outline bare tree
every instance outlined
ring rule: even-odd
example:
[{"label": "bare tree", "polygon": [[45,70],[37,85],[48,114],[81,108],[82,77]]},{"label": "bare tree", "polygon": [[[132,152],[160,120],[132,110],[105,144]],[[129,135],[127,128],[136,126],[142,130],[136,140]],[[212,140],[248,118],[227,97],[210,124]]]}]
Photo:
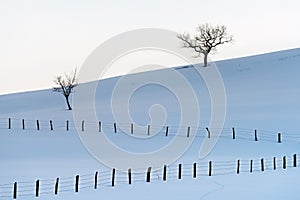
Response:
[{"label": "bare tree", "polygon": [[54,81],[57,86],[58,84],[58,87],[53,87],[53,90],[54,92],[58,92],[64,95],[68,108],[68,110],[72,110],[72,108],[69,101],[69,97],[71,93],[72,93],[74,89],[78,84],[76,76],[77,76],[77,69],[75,69],[73,73],[69,75],[67,74],[64,75],[64,77],[60,75],[59,77],[58,75]]},{"label": "bare tree", "polygon": [[192,48],[198,55],[196,56],[200,57],[202,53],[204,56],[204,67],[208,66],[207,65],[207,58],[209,53],[213,53],[216,52],[216,47],[219,45],[233,41],[233,36],[228,34],[226,30],[227,28],[224,26],[216,26],[214,27],[209,24],[202,24],[204,25],[199,25],[196,30],[197,30],[197,34],[196,34],[192,36],[188,33],[180,34],[179,33],[177,37],[181,40],[182,40],[182,47],[185,48]]}]

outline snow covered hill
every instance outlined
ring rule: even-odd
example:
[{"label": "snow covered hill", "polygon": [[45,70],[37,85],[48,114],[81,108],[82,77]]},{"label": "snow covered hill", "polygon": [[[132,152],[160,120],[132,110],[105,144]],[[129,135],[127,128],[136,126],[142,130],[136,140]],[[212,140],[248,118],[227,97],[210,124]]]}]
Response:
[{"label": "snow covered hill", "polygon": [[[220,61],[215,63],[220,72],[224,85],[226,96],[226,114],[224,127],[210,127],[211,111],[213,106],[209,90],[204,81],[195,68],[191,66],[173,68],[128,75],[126,79],[127,87],[139,85],[138,80],[153,76],[158,80],[169,79],[174,71],[180,73],[191,86],[199,103],[200,118],[195,137],[187,151],[173,163],[169,164],[167,181],[162,181],[162,169],[153,172],[151,183],[145,183],[145,173],[133,175],[132,185],[128,186],[126,173],[116,172],[116,187],[111,187],[111,168],[100,163],[88,151],[79,137],[81,126],[82,120],[85,120],[85,132],[91,130],[99,131],[99,120],[102,124],[102,130],[110,140],[120,148],[136,153],[142,153],[159,149],[173,141],[177,130],[182,136],[182,143],[190,139],[186,137],[188,124],[184,124],[184,130],[178,130],[181,122],[180,99],[166,88],[156,84],[148,84],[135,91],[128,101],[126,91],[119,92],[116,104],[120,110],[128,107],[133,121],[142,127],[138,129],[135,125],[133,135],[139,137],[130,137],[131,123],[118,124],[117,133],[113,134],[115,118],[111,106],[115,86],[122,77],[101,80],[95,92],[95,111],[98,121],[91,121],[84,119],[73,121],[73,114],[79,110],[89,114],[94,110],[86,110],[88,102],[84,102],[72,112],[65,109],[65,102],[61,95],[48,90],[20,93],[0,96],[0,199],[11,199],[13,183],[18,182],[18,199],[35,199],[35,179],[41,179],[40,195],[39,199],[129,199],[287,199],[298,199],[297,187],[300,182],[300,167],[293,167],[293,155],[299,153],[300,133],[300,85],[299,78],[300,48],[278,52],[242,58]],[[165,123],[156,135],[147,134],[147,125],[151,124],[153,129],[156,123],[148,114],[154,104],[163,107],[166,115]],[[213,132],[220,129],[222,133],[216,145],[207,157],[199,159],[199,149],[207,135],[206,126]],[[80,193],[74,193],[74,179],[77,174],[81,176]],[[59,194],[54,196],[54,185],[57,177],[61,178]],[[183,180],[177,180],[178,163],[183,163]],[[95,171],[99,171],[99,186],[97,190],[93,189]],[[171,83],[185,95],[184,87],[176,79]],[[208,162],[213,161],[212,176],[208,176]],[[193,179],[193,162],[197,163],[197,178]],[[241,160],[241,172],[237,175],[237,160]],[[283,169],[283,156],[287,156],[287,169]],[[273,156],[277,159],[277,170],[273,170]],[[261,172],[261,158],[265,161],[265,171]],[[232,127],[235,127],[236,139],[232,140]],[[253,173],[249,172],[250,160],[253,160]],[[257,129],[258,141],[254,140],[254,129]],[[278,143],[278,132],[282,133],[282,142]],[[166,125],[169,129],[169,135],[165,137]],[[124,158],[114,158],[119,162],[125,162]],[[192,112],[194,108],[192,103],[187,108]],[[67,119],[69,123],[69,131],[65,130]],[[36,120],[39,120],[40,131],[36,127]],[[122,132],[122,126],[128,131],[129,135]],[[52,120],[54,130],[50,130],[50,120]],[[9,117],[11,121],[11,129],[8,129]],[[25,131],[22,126],[22,118],[25,122]],[[135,165],[134,161],[128,161],[131,165]],[[102,152],[109,156],[111,152]],[[162,156],[156,159],[167,159]]]}]

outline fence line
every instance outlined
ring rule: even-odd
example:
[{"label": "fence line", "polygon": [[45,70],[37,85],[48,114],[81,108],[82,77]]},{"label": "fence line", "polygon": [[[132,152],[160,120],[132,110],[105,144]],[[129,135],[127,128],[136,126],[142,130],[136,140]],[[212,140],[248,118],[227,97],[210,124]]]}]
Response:
[{"label": "fence line", "polygon": [[[163,166],[162,171],[153,170],[150,166],[144,173],[136,173],[131,168],[126,172],[121,172],[114,169],[107,171],[97,171],[96,173],[72,177],[58,177],[52,180],[51,179],[45,180],[40,179],[30,182],[15,182],[12,184],[0,184],[0,197],[11,198],[16,198],[22,196],[39,196],[51,194],[57,195],[62,192],[72,191],[79,192],[83,189],[92,188],[97,189],[100,187],[113,187],[118,184],[128,183],[129,185],[140,182],[151,182],[160,180],[165,181],[175,179],[179,180],[188,177],[196,178],[200,176],[214,176],[230,174],[234,174],[262,172],[269,170],[287,169],[293,167],[298,167],[299,159],[297,153],[290,157],[284,156],[280,158],[275,157],[269,158],[263,158],[248,160],[222,161],[210,161],[206,163],[179,164],[177,165]],[[10,129],[26,131],[27,130],[34,130],[38,131],[47,130],[53,131],[62,130],[67,132],[76,129],[82,132],[89,130],[93,130],[100,133],[106,132],[118,134],[123,132],[125,126],[129,134],[151,136],[154,129],[160,128],[160,132],[155,136],[167,137],[171,137],[175,136],[185,138],[195,137],[206,138],[212,138],[217,137],[213,134],[221,129],[216,127],[195,127],[191,126],[181,127],[174,125],[163,126],[151,125],[146,125],[144,130],[137,129],[132,123],[126,124],[109,123],[84,121],[77,121],[35,120],[16,119],[10,118],[6,119],[0,118],[0,129]],[[276,143],[295,142],[300,142],[300,134],[293,134],[254,129],[249,129],[232,127],[230,128],[222,128],[221,138],[236,140],[240,139],[244,140],[276,142]]]},{"label": "fence line", "polygon": [[[229,128],[205,127],[196,127],[192,126],[180,127],[176,125],[156,126],[158,125],[148,125],[144,126],[144,129],[136,129],[132,123],[128,124],[123,123],[117,124],[116,122],[112,123],[94,122],[82,120],[83,121],[73,121],[67,120],[63,121],[53,120],[30,120],[7,118],[9,119],[0,118],[0,129],[29,130],[33,131],[34,130],[39,131],[43,130],[58,131],[80,130],[82,132],[89,130],[96,131],[100,133],[124,133],[125,130],[130,134],[140,136],[142,135],[147,136],[152,136],[151,130],[156,129],[160,130],[156,136],[173,136],[187,138],[191,137],[210,138],[218,137],[235,140],[239,139],[257,141],[264,141],[280,143],[285,142],[300,142],[300,134],[296,134],[276,132],[266,131],[266,130],[238,128],[234,127]],[[219,136],[215,136],[214,133],[221,130],[223,133]]]},{"label": "fence line", "polygon": [[183,178],[193,178],[193,179],[204,176],[214,176],[247,173],[251,174],[255,172],[262,172],[281,169],[286,170],[289,168],[297,168],[300,160],[298,154],[295,154],[289,157],[285,156],[278,158],[260,158],[252,160],[219,161],[197,162],[189,164],[181,164],[183,163],[162,166],[162,169],[158,170],[154,170],[150,167],[143,173],[136,173],[130,167],[127,172],[122,172],[115,169],[103,171],[97,171],[94,173],[82,175],[77,175],[74,177],[58,177],[55,179],[38,179],[35,181],[17,182],[17,181],[12,184],[0,184],[0,197],[11,198],[16,199],[23,196],[33,196],[38,197],[51,194],[56,195],[63,192],[70,192],[72,191],[77,193],[84,189],[97,189],[100,187],[114,187],[118,184],[136,184],[141,182],[145,182],[149,183],[157,181],[179,180]]}]

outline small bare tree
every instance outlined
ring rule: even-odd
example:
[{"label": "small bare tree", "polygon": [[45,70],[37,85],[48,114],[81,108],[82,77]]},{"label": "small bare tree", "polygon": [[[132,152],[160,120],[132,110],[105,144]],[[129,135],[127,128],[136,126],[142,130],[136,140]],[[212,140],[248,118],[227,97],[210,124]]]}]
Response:
[{"label": "small bare tree", "polygon": [[214,27],[208,24],[202,24],[204,25],[199,25],[197,28],[197,34],[196,34],[192,36],[188,33],[180,34],[179,33],[177,37],[181,40],[182,40],[182,47],[185,48],[192,48],[198,55],[196,56],[200,57],[202,53],[204,56],[204,67],[208,66],[207,65],[207,62],[208,54],[212,52],[216,52],[216,47],[219,45],[233,41],[233,36],[228,34],[226,30],[227,28],[224,26],[216,26]]},{"label": "small bare tree", "polygon": [[58,75],[54,81],[57,86],[58,84],[58,87],[53,87],[53,90],[54,92],[58,92],[64,95],[68,108],[68,110],[72,110],[72,108],[69,101],[69,97],[71,93],[72,93],[74,89],[78,84],[76,76],[77,76],[77,69],[75,69],[73,73],[69,75],[67,74],[64,75],[64,77],[60,75],[59,77]]}]

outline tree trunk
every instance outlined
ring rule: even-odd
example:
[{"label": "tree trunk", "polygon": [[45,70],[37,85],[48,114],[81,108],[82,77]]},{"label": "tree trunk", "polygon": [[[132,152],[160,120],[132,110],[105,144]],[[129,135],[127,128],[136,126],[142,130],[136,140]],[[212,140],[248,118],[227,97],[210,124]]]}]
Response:
[{"label": "tree trunk", "polygon": [[207,65],[208,53],[205,53],[204,56],[204,67],[207,67]]},{"label": "tree trunk", "polygon": [[68,110],[72,110],[72,108],[69,102],[69,96],[64,97],[66,98],[67,106],[68,106]]}]

